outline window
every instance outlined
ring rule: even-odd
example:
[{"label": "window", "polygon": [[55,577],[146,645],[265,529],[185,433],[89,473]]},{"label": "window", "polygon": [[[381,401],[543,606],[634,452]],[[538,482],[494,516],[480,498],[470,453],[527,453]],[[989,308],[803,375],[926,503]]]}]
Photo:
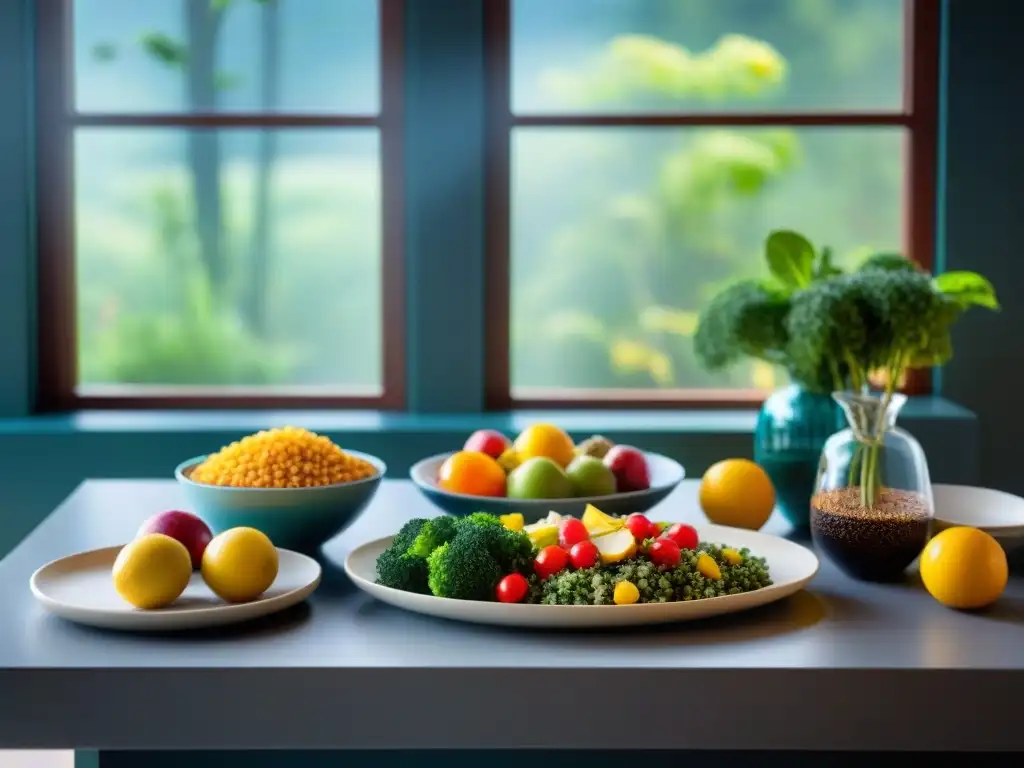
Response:
[{"label": "window", "polygon": [[402,306],[404,299],[400,253],[401,2],[394,0],[38,0],[39,18],[40,403],[43,408],[110,406],[335,404],[403,407]]},{"label": "window", "polygon": [[[902,249],[929,267],[935,243],[939,3],[922,0],[334,0],[37,0],[38,44],[39,410],[97,407],[358,407],[436,411],[603,405],[754,404],[781,382],[777,371],[756,364],[710,375],[694,359],[691,339],[699,312],[717,289],[733,279],[761,273],[763,237],[774,228],[796,228],[849,264],[874,249]],[[910,391],[928,391],[927,375],[910,381]]]},{"label": "window", "polygon": [[699,311],[718,287],[733,278],[761,273],[763,237],[772,229],[791,227],[830,247],[848,264],[870,250],[906,248],[920,264],[931,266],[935,199],[938,3],[882,0],[491,0],[488,30],[491,69],[489,247],[491,325],[488,336],[488,392],[491,407],[609,403],[752,402],[780,383],[776,371],[756,365],[722,374],[704,373],[693,356],[691,338]]}]

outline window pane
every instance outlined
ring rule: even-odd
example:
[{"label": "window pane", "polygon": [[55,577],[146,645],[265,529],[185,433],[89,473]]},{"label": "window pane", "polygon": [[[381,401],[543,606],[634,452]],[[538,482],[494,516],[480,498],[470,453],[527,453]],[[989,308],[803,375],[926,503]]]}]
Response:
[{"label": "window pane", "polygon": [[515,113],[707,111],[895,111],[901,107],[903,76],[903,2],[897,0],[561,0],[513,0],[512,88]]},{"label": "window pane", "polygon": [[704,373],[693,355],[691,337],[698,313],[717,289],[737,278],[764,275],[762,242],[769,230],[793,227],[817,243],[834,247],[839,263],[849,263],[870,249],[900,249],[902,242],[903,130],[878,128],[733,129],[671,128],[518,128],[512,136],[511,383],[513,390],[529,387],[619,388],[772,388],[778,381],[770,370],[751,366],[719,374]]},{"label": "window pane", "polygon": [[79,379],[83,384],[234,385],[327,385],[380,389],[382,378],[380,182],[377,133],[373,129],[260,131],[256,130],[188,131],[173,129],[82,129],[76,135],[76,213]]},{"label": "window pane", "polygon": [[379,109],[378,21],[377,0],[114,0],[74,0],[76,107],[82,111],[122,113],[240,111],[315,113],[335,112],[374,113]]}]

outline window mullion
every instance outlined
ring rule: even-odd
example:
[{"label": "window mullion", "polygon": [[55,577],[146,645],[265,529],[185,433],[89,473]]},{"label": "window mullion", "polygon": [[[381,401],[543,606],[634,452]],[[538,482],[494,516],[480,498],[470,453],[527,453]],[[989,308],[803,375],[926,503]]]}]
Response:
[{"label": "window mullion", "polygon": [[483,4],[476,0],[407,0],[405,12],[406,40],[404,74],[405,100],[404,152],[405,171],[406,345],[407,406],[413,412],[475,412],[483,409],[484,372],[484,235],[485,75],[483,29]]}]

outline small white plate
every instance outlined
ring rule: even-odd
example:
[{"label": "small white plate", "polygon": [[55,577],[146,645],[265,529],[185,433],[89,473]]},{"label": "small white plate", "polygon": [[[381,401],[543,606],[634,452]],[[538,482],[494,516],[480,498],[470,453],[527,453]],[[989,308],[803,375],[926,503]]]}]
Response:
[{"label": "small white plate", "polygon": [[279,573],[272,586],[258,599],[250,603],[231,604],[219,599],[207,586],[198,572],[193,573],[190,583],[181,597],[169,607],[156,610],[134,609],[117,594],[112,581],[112,567],[121,546],[114,546],[68,556],[44,565],[31,576],[30,585],[33,595],[50,612],[74,622],[108,629],[146,631],[168,631],[203,628],[238,623],[278,612],[304,601],[319,586],[322,568],[313,558],[289,550],[279,549]]},{"label": "small white plate", "polygon": [[1011,542],[1018,539],[1024,539],[1024,499],[1006,492],[980,487],[942,484],[932,484],[935,509],[935,520],[939,529],[958,526],[968,526],[981,529],[1002,541]]},{"label": "small white plate", "polygon": [[817,573],[820,564],[814,553],[801,545],[763,533],[712,525],[697,526],[701,540],[724,544],[738,548],[748,547],[752,554],[766,559],[773,582],[771,586],[747,593],[692,601],[611,606],[561,606],[457,600],[411,593],[376,584],[376,559],[391,542],[392,536],[374,541],[355,549],[345,561],[345,571],[357,586],[375,598],[399,608],[418,613],[452,620],[484,624],[527,627],[559,628],[610,627],[656,624],[697,619],[745,610],[777,601],[800,591]]}]

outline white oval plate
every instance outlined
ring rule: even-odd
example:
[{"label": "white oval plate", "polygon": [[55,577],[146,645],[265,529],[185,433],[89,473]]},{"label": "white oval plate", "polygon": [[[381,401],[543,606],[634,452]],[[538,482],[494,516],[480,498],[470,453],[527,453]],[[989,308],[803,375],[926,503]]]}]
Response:
[{"label": "white oval plate", "polygon": [[452,620],[483,624],[528,627],[560,628],[608,627],[653,624],[691,620],[740,611],[774,602],[800,591],[818,573],[819,561],[815,554],[801,545],[763,533],[712,525],[697,526],[701,540],[719,543],[738,548],[748,547],[752,554],[766,559],[774,583],[768,587],[747,593],[692,601],[614,606],[568,606],[504,604],[495,602],[457,600],[411,593],[376,584],[376,559],[391,542],[392,537],[375,540],[355,549],[345,561],[345,571],[357,586],[378,600],[408,611]]},{"label": "white oval plate", "polygon": [[238,623],[278,612],[304,601],[318,587],[321,577],[321,567],[313,558],[289,550],[279,549],[279,573],[272,586],[258,599],[250,603],[231,604],[219,599],[207,586],[198,572],[193,573],[190,583],[181,597],[169,607],[156,610],[134,609],[117,594],[112,581],[112,567],[121,545],[81,553],[58,559],[43,566],[31,576],[30,585],[33,595],[48,611],[73,622],[108,629],[144,631],[168,631],[203,628]]},{"label": "white oval plate", "polygon": [[998,539],[1013,539],[1024,538],[1024,498],[1005,492],[981,487],[941,484],[932,484],[935,509],[935,520],[940,529],[957,526],[969,526],[984,530]]}]

